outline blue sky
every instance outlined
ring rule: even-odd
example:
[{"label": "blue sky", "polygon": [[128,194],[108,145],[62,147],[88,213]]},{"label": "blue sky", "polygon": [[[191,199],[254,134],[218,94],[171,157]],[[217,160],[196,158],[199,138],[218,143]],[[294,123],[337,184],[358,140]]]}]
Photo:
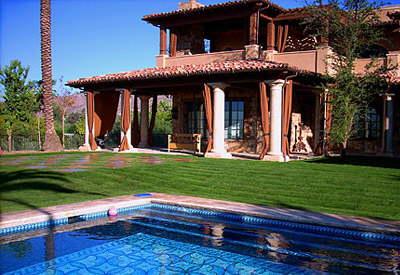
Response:
[{"label": "blue sky", "polygon": [[[155,66],[155,56],[158,52],[159,29],[141,20],[144,15],[177,10],[179,0],[52,0],[52,39],[53,79],[57,79],[63,76],[65,81],[83,77],[133,70]],[[29,80],[41,79],[40,47],[40,0],[0,0],[0,64],[2,68],[14,59],[20,60],[24,66],[30,66]],[[302,6],[303,0],[287,0],[283,1],[272,1],[286,8],[292,8]],[[227,1],[221,0],[198,0],[203,4],[214,4]],[[391,4],[400,4],[400,0],[392,0]]]}]

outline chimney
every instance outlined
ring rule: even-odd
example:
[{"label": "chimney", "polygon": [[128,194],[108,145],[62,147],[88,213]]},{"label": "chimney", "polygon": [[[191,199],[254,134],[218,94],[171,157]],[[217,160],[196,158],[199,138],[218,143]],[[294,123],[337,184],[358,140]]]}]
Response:
[{"label": "chimney", "polygon": [[195,8],[203,6],[205,6],[197,2],[197,0],[191,0],[189,1],[179,3],[179,10],[182,10]]}]

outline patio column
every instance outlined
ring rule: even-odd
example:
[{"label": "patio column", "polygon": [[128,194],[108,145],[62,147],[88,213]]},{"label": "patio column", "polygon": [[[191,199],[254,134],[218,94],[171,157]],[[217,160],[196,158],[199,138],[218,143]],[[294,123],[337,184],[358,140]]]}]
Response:
[{"label": "patio column", "polygon": [[86,91],[84,92],[85,98],[85,141],[83,145],[83,147],[86,147],[90,152],[89,139],[89,133],[88,110],[88,100],[87,93]]},{"label": "patio column", "polygon": [[393,100],[394,94],[388,94],[386,97],[386,107],[385,128],[386,132],[385,136],[386,140],[385,139],[386,146],[386,150],[384,150],[388,153],[393,153],[393,121],[394,113],[393,104]]},{"label": "patio column", "polygon": [[148,138],[149,118],[149,96],[140,96],[141,104],[141,117],[140,128],[141,126],[140,137],[141,137],[140,142],[138,146],[140,148],[147,148],[149,147],[148,142]]},{"label": "patio column", "polygon": [[[121,115],[121,120],[123,119],[123,115],[125,111],[124,108],[128,106],[128,110],[125,110],[128,112],[129,116],[129,128],[127,129],[126,136],[128,142],[129,148],[128,150],[123,150],[126,151],[133,152],[137,152],[137,148],[136,150],[132,145],[131,138],[131,128],[132,130],[131,121],[131,107],[130,92],[129,95],[129,99],[128,97],[129,104],[126,105],[125,102],[125,98],[124,93],[125,89],[115,89],[120,92]],[[125,134],[122,128],[122,121],[121,123],[121,134],[120,139],[121,145]]]},{"label": "patio column", "polygon": [[213,88],[213,146],[211,151],[205,155],[206,157],[217,158],[232,158],[232,154],[227,152],[224,147],[225,125],[225,96],[224,89],[229,85],[222,83],[211,83],[207,84]]},{"label": "patio column", "polygon": [[[87,151],[98,150],[102,150],[97,145],[94,139],[95,137],[95,116],[94,107],[95,109],[94,102],[94,96],[99,93],[98,92],[90,91],[84,91],[85,97],[86,97],[86,101],[85,112],[86,110],[85,119],[85,143],[82,147],[81,150]],[[91,146],[90,135],[91,133],[93,137],[92,145]],[[91,122],[91,125],[88,124]],[[88,101],[91,100],[91,102]],[[91,132],[90,130],[91,127]]]},{"label": "patio column", "polygon": [[270,145],[268,155],[272,157],[277,161],[283,161],[282,146],[282,96],[283,86],[285,81],[281,79],[275,80],[268,80],[264,82],[270,86]]}]

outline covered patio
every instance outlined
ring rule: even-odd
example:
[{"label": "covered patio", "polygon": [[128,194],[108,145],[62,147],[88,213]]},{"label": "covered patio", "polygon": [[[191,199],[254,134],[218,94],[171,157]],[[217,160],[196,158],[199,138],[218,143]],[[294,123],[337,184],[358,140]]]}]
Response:
[{"label": "covered patio", "polygon": [[[206,123],[202,134],[202,150],[206,157],[223,158],[231,158],[234,150],[229,148],[226,141],[226,121],[225,98],[252,98],[252,101],[244,100],[244,105],[250,110],[245,112],[244,121],[254,119],[255,130],[252,136],[244,130],[243,140],[251,140],[253,148],[249,151],[235,151],[241,153],[257,154],[263,160],[283,161],[288,160],[290,150],[288,137],[291,120],[293,92],[307,89],[314,92],[319,105],[320,101],[319,90],[314,88],[319,80],[316,74],[287,65],[283,63],[247,59],[249,60],[214,62],[212,63],[151,68],[79,79],[67,82],[69,86],[82,89],[86,96],[86,120],[85,147],[89,150],[98,150],[94,137],[102,137],[110,131],[114,124],[119,100],[121,96],[121,143],[118,151],[125,152],[137,152],[139,148],[149,148],[153,146],[152,133],[154,128],[158,95],[172,95],[174,99],[173,114],[173,133],[182,133],[188,130],[184,127],[187,114],[179,98],[195,100],[201,102]],[[149,98],[153,98],[152,116],[149,120]],[[138,97],[141,103],[140,122],[139,126]],[[316,114],[320,115],[319,106],[314,108]],[[130,112],[133,104],[133,120]],[[320,119],[314,123],[320,126]],[[316,130],[319,136],[320,129]]]}]

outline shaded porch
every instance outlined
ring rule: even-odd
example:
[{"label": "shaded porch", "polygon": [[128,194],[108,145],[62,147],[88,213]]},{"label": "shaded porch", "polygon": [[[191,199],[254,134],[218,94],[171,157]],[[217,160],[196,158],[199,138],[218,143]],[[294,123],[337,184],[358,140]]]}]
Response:
[{"label": "shaded porch", "polygon": [[[168,95],[173,97],[173,133],[191,133],[202,134],[202,149],[206,157],[231,158],[233,153],[241,153],[258,154],[260,159],[279,161],[288,160],[291,147],[290,136],[291,113],[293,94],[301,86],[315,87],[319,76],[280,63],[256,60],[242,60],[196,65],[190,65],[148,69],[75,80],[67,83],[71,86],[83,89],[87,97],[87,121],[85,145],[90,151],[98,149],[93,138],[104,136],[113,124],[118,107],[115,103],[121,96],[121,144],[118,151],[138,152],[138,148],[147,148],[153,146],[152,133],[155,122],[158,95]],[[153,99],[151,120],[149,118],[149,98]],[[140,126],[139,124],[138,101],[140,97]],[[133,119],[131,114],[133,108]]]}]

